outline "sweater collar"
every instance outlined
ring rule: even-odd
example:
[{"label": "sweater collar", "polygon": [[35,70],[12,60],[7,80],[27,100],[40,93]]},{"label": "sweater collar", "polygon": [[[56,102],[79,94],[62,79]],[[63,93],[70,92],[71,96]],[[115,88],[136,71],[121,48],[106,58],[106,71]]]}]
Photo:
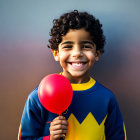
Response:
[{"label": "sweater collar", "polygon": [[[80,91],[89,89],[93,86],[94,86],[96,82],[91,76],[89,81],[85,83],[77,84],[71,83],[72,89],[75,91]],[[61,73],[58,74],[62,75],[62,71]]]},{"label": "sweater collar", "polygon": [[73,84],[72,82],[71,86],[72,84],[72,88],[74,91],[78,91],[90,89],[96,82],[91,76],[90,79],[88,82],[79,84]]}]

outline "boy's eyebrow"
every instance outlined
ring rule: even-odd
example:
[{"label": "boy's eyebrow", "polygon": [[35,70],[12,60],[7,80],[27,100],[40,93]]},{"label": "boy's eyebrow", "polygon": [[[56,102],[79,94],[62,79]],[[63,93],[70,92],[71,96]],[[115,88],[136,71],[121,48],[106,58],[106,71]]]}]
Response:
[{"label": "boy's eyebrow", "polygon": [[[79,44],[84,44],[89,43],[87,44],[95,45],[95,43],[91,41],[80,41]],[[62,42],[61,45],[68,44],[74,44],[74,42],[70,41],[64,41],[66,42]]]},{"label": "boy's eyebrow", "polygon": [[61,45],[68,44],[73,44],[73,42],[71,41],[64,41],[66,42],[62,42]]},{"label": "boy's eyebrow", "polygon": [[96,44],[92,41],[81,41],[80,44],[87,44],[85,43],[90,44],[94,46]]}]

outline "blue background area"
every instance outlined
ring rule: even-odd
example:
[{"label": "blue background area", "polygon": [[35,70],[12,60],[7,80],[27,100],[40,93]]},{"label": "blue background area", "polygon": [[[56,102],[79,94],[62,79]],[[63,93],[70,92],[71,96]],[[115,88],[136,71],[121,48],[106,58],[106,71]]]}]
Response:
[{"label": "blue background area", "polygon": [[124,119],[126,125],[128,140],[139,140],[140,136],[139,132],[140,128],[140,113],[139,109],[140,103],[140,93],[139,95],[140,87],[139,85],[140,81],[140,73],[139,75],[140,67],[140,15],[139,17],[140,9],[140,0],[87,0],[85,1],[79,0],[16,0],[0,0],[0,92],[0,108],[1,114],[0,125],[1,123],[0,133],[1,139],[8,139],[15,140],[17,137],[18,129],[24,105],[29,92],[38,85],[41,79],[46,75],[52,73],[57,73],[61,71],[60,65],[55,62],[49,49],[46,47],[48,42],[50,29],[52,26],[53,19],[57,18],[64,13],[76,9],[80,11],[86,11],[100,19],[101,23],[103,24],[103,28],[107,41],[105,48],[105,52],[101,57],[101,58],[98,64],[97,62],[91,71],[91,73],[95,79],[113,91],[118,100]]}]

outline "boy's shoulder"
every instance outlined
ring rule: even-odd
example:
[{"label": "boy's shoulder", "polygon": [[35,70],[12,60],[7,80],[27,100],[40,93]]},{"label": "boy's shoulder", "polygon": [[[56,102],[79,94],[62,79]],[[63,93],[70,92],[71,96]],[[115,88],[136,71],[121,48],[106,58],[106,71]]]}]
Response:
[{"label": "boy's shoulder", "polygon": [[30,92],[27,99],[27,102],[31,103],[29,104],[34,104],[36,106],[42,106],[39,100],[38,93],[38,86]]},{"label": "boy's shoulder", "polygon": [[96,85],[96,90],[98,93],[96,94],[100,94],[102,97],[103,98],[110,100],[114,100],[112,101],[116,100],[116,98],[113,92],[109,89],[100,83],[96,81],[95,87]]},{"label": "boy's shoulder", "polygon": [[29,99],[33,99],[33,100],[37,98],[38,98],[38,86],[30,92],[28,96]]}]

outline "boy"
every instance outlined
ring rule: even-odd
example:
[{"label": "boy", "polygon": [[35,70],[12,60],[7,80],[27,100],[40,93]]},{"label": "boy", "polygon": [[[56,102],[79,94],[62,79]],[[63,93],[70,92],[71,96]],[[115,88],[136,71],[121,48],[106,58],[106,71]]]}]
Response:
[{"label": "boy", "polygon": [[[104,37],[100,22],[96,18],[89,14],[85,12],[79,12],[75,9],[74,11],[64,14],[58,19],[54,20],[54,24],[50,34],[51,37],[49,41],[50,43],[49,47],[52,50],[55,60],[58,61],[63,69],[62,75],[64,75],[71,83],[73,90],[73,99],[71,104],[66,112],[62,116],[58,116],[48,111],[43,107],[39,101],[38,96],[38,87],[30,94],[27,100],[22,116],[19,134],[19,139],[24,140],[58,140],[61,138],[68,140],[122,140],[126,140],[125,131],[123,120],[117,103],[113,93],[89,76],[89,72],[95,61],[99,60],[100,56],[104,51],[105,37]],[[45,122],[50,122],[48,121],[52,121],[50,124]]]}]

